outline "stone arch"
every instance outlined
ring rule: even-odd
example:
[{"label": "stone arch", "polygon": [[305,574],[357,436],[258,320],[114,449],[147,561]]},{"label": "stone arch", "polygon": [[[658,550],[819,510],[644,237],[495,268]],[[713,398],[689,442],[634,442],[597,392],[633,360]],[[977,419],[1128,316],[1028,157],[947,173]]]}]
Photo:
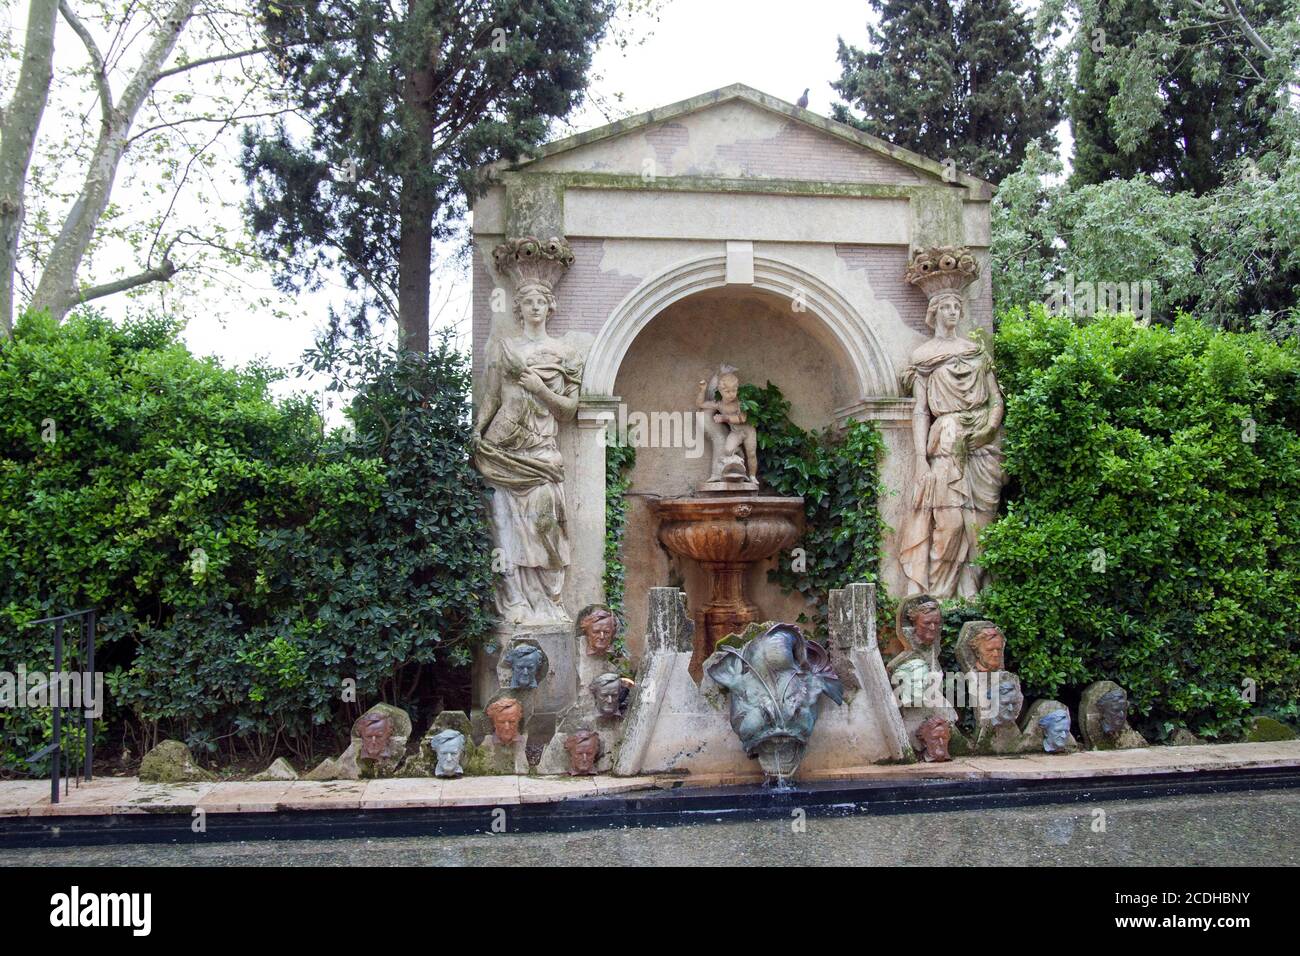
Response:
[{"label": "stone arch", "polygon": [[[753,262],[754,280],[752,286],[794,301],[801,292],[808,311],[817,316],[849,358],[861,398],[898,395],[897,375],[877,333],[845,297],[822,279],[791,263],[769,256],[754,255]],[[726,286],[726,257],[722,254],[711,254],[682,261],[644,280],[617,305],[596,336],[588,356],[584,373],[583,394],[594,396],[612,396],[618,370],[637,335],[666,307],[697,292]]]}]

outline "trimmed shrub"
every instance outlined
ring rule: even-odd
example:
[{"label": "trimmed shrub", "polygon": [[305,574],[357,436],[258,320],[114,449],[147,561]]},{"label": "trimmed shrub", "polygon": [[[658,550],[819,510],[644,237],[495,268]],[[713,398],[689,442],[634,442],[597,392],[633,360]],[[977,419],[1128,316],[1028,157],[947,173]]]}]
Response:
[{"label": "trimmed shrub", "polygon": [[1130,317],[1105,317],[1081,326],[1038,308],[1004,316],[995,342],[1000,382],[1006,394],[1007,513],[983,533],[983,561],[994,581],[980,603],[1007,631],[1011,664],[1025,680],[1028,693],[1047,696],[1106,677],[1124,685],[1148,732],[1162,738],[1178,723],[1209,737],[1239,733],[1246,719],[1263,711],[1294,718],[1300,684],[1300,349],[1256,335],[1219,332],[1183,315],[1172,328],[1137,326]]},{"label": "trimmed shrub", "polygon": [[[446,340],[428,356],[370,348],[313,357],[319,367],[348,371],[333,387],[356,391],[350,414],[356,432],[326,431],[314,403],[303,397],[275,400],[268,388],[280,374],[264,368],[233,370],[191,355],[178,338],[179,326],[163,318],[116,325],[91,313],[58,325],[41,316],[26,316],[0,350],[0,667],[49,668],[49,629],[23,627],[37,618],[92,604],[100,609],[97,665],[108,672],[109,720],[127,718],[147,748],[160,734],[182,738],[199,752],[242,747],[262,760],[283,743],[302,754],[317,727],[342,723],[368,699],[408,702],[426,664],[462,664],[487,626],[491,551],[481,507],[482,487],[468,462],[468,371]],[[14,771],[48,736],[48,715],[22,710],[4,713],[2,766]],[[355,680],[356,704],[343,702],[343,680]]]}]

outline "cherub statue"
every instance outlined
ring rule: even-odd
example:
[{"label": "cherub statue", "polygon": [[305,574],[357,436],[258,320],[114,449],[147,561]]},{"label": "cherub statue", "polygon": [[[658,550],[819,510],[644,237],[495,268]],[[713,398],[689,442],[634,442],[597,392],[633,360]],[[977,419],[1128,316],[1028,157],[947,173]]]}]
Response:
[{"label": "cherub statue", "polygon": [[[745,475],[750,482],[757,482],[758,463],[757,454],[757,433],[755,427],[748,423],[738,397],[740,383],[735,367],[723,363],[708,381],[700,379],[696,406],[704,412],[711,412],[712,424],[719,426],[727,426],[728,430],[719,444],[720,429],[710,429],[713,443],[714,463],[709,482],[743,479]],[[740,461],[740,450],[743,446],[744,460]],[[712,400],[714,394],[721,395],[720,400]]]}]

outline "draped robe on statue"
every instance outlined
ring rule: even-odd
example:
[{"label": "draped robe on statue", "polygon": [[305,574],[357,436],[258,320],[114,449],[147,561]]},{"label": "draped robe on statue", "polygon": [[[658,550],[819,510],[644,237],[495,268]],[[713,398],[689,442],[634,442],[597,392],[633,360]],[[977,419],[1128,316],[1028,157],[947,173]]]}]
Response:
[{"label": "draped robe on statue", "polygon": [[567,620],[560,598],[570,555],[566,524],[563,461],[557,439],[559,424],[550,409],[516,382],[520,371],[526,367],[536,371],[548,389],[557,394],[575,398],[580,388],[583,360],[558,340],[549,340],[529,350],[527,342],[498,339],[489,344],[488,363],[499,369],[500,406],[475,447],[475,465],[494,491],[491,497],[490,520],[503,571],[496,599],[498,612],[505,621],[531,623]]},{"label": "draped robe on statue", "polygon": [[974,343],[958,339],[956,351],[917,359],[901,374],[902,385],[908,394],[913,393],[918,378],[923,381],[931,422],[926,443],[930,477],[918,487],[901,532],[899,558],[911,593],[925,592],[941,598],[976,595],[981,582],[981,570],[974,565],[978,532],[995,517],[1004,480],[1001,449],[996,439],[976,448],[969,448],[969,436],[988,427],[995,402],[1000,396],[988,351]]}]

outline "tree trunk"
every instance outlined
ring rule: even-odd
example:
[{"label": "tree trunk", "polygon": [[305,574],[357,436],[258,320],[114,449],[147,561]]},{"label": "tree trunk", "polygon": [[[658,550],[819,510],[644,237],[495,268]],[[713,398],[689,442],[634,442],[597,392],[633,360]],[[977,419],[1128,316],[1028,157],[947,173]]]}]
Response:
[{"label": "tree trunk", "polygon": [[409,147],[405,152],[399,205],[400,223],[398,262],[398,322],[400,347],[426,353],[429,348],[429,313],[432,247],[432,226],[436,199],[428,180],[433,168],[432,140],[435,123],[431,100],[434,81],[432,65],[428,57],[411,71],[403,86],[404,121]]},{"label": "tree trunk", "polygon": [[401,347],[426,353],[429,348],[430,295],[431,277],[433,197],[424,190],[412,187],[411,177],[403,177],[400,211],[398,322]]},{"label": "tree trunk", "polygon": [[0,339],[12,333],[14,306],[14,275],[17,257],[18,241],[24,214],[25,183],[37,133],[53,78],[52,66],[55,28],[58,12],[58,0],[31,0],[20,75],[10,102],[0,116],[4,131],[0,141]]},{"label": "tree trunk", "polygon": [[170,55],[184,27],[193,14],[198,0],[177,0],[159,27],[118,104],[108,104],[92,159],[81,190],[68,215],[46,261],[32,304],[36,308],[45,308],[59,321],[81,300],[77,279],[83,258],[109,200],[117,169],[127,145],[129,131],[139,110],[156,81],[162,65]]}]

